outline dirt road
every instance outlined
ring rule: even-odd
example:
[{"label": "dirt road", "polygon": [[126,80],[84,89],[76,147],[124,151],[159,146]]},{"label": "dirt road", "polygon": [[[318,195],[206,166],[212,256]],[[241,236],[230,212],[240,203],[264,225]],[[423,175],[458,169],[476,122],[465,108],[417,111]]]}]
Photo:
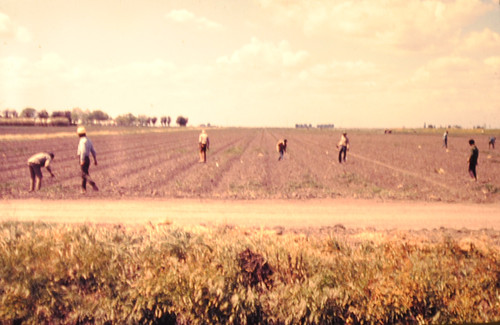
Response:
[{"label": "dirt road", "polygon": [[232,225],[248,227],[269,227],[282,226],[288,229],[297,228],[332,226],[341,224],[348,228],[403,229],[432,229],[442,227],[458,229],[500,229],[500,204],[459,204],[408,202],[379,202],[371,200],[316,200],[310,201],[270,200],[248,201],[196,200],[128,200],[124,201],[114,200],[65,200],[45,201],[35,200],[0,200],[0,221],[14,220],[19,221],[37,221],[67,223],[109,223],[138,224],[150,222],[155,223],[171,222],[175,225]]}]

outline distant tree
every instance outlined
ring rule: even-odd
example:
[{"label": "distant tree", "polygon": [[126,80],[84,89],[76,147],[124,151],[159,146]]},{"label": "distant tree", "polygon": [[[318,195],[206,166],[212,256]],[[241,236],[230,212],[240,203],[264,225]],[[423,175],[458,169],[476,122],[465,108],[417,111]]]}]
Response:
[{"label": "distant tree", "polygon": [[158,117],[152,117],[151,120],[152,125],[155,126],[158,119],[156,118]]},{"label": "distant tree", "polygon": [[18,114],[16,110],[12,109],[5,109],[3,112],[3,117],[6,118],[17,118],[18,116]]},{"label": "distant tree", "polygon": [[48,112],[44,109],[38,112],[38,117],[41,119],[47,119],[49,116]]},{"label": "distant tree", "polygon": [[166,126],[167,121],[167,117],[166,116],[162,116],[160,120],[161,121],[161,125],[164,126]]},{"label": "distant tree", "polygon": [[28,118],[35,118],[36,116],[36,110],[33,108],[28,108],[28,107],[24,109],[23,110],[21,113],[21,117]]},{"label": "distant tree", "polygon": [[88,119],[92,121],[96,121],[100,122],[102,121],[106,121],[110,119],[109,115],[104,112],[100,110],[94,110],[93,113],[92,111],[88,117]]},{"label": "distant tree", "polygon": [[138,121],[141,126],[147,126],[148,124],[148,120],[149,118],[145,115],[139,115],[137,118]]},{"label": "distant tree", "polygon": [[118,116],[115,118],[115,122],[119,125],[122,126],[129,126],[134,125],[137,120],[137,119],[133,114],[129,113],[127,114]]},{"label": "distant tree", "polygon": [[168,126],[169,127],[170,127],[171,119],[170,115],[169,117],[168,115],[166,122]]},{"label": "distant tree", "polygon": [[91,113],[87,108],[87,110],[83,110],[80,108],[73,108],[71,112],[71,116],[72,120],[73,121],[77,123],[86,124],[89,122]]},{"label": "distant tree", "polygon": [[188,118],[182,116],[178,116],[176,122],[180,127],[184,127],[186,126],[188,122]]},{"label": "distant tree", "polygon": [[71,111],[54,111],[51,115],[51,117],[55,118],[58,117],[63,118],[67,118],[70,125],[72,121],[72,116]]}]

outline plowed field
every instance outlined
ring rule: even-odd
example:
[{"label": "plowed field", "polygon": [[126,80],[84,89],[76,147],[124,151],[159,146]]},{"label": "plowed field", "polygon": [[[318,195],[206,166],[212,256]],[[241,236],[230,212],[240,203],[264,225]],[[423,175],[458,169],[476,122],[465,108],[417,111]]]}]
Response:
[{"label": "plowed field", "polygon": [[[99,192],[88,191],[83,197],[79,192],[80,172],[76,155],[78,140],[73,128],[0,128],[0,197],[4,199],[44,198],[53,199],[68,199],[98,197],[110,199],[125,198],[281,199],[347,198],[484,203],[500,201],[500,150],[487,150],[487,135],[473,135],[480,151],[477,182],[472,182],[467,172],[468,140],[472,135],[450,133],[449,150],[443,149],[440,134],[417,134],[399,133],[387,135],[374,131],[349,131],[351,146],[346,164],[338,164],[336,145],[340,136],[340,130],[258,129],[208,129],[211,145],[206,164],[198,163],[197,141],[199,129],[146,129],[90,128],[88,134],[98,153],[98,166],[91,165],[90,173],[100,188]],[[51,179],[46,171],[41,191],[28,194],[29,174],[26,162],[29,156],[40,151],[50,151],[56,153],[52,168],[57,177]],[[288,138],[288,152],[283,161],[279,161],[275,146],[278,138]]]}]

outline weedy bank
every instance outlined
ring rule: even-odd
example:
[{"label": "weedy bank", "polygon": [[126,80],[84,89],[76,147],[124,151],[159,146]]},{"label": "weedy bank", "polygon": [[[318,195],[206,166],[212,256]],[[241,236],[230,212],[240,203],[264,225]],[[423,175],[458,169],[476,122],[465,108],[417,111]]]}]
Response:
[{"label": "weedy bank", "polygon": [[366,232],[337,226],[327,229],[292,232],[281,229],[266,230],[229,227],[208,228],[204,227],[180,228],[173,225],[154,225],[134,227],[95,225],[60,225],[9,222],[0,224],[0,324],[62,323],[69,324],[309,324],[453,323],[500,321],[500,233],[494,230],[472,231],[439,230]]}]

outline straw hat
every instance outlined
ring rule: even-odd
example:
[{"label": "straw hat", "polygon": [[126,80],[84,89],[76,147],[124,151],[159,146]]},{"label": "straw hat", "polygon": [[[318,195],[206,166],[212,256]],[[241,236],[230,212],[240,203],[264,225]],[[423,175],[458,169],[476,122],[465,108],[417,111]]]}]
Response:
[{"label": "straw hat", "polygon": [[81,126],[80,125],[77,129],[77,134],[80,135],[86,134],[86,130],[85,127]]}]

